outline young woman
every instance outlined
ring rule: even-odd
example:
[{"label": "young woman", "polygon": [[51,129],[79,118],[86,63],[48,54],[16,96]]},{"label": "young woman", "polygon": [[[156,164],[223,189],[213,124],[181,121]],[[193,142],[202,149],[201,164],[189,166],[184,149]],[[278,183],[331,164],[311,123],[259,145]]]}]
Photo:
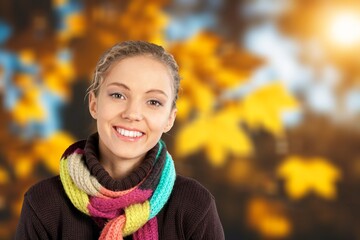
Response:
[{"label": "young woman", "polygon": [[115,45],[104,54],[97,64],[93,80],[88,92],[90,114],[97,122],[97,133],[90,135],[88,139],[74,143],[64,153],[60,161],[60,175],[43,181],[33,186],[25,195],[22,211],[16,234],[16,239],[134,239],[138,240],[159,239],[171,240],[180,239],[193,239],[220,240],[225,238],[217,212],[214,197],[196,181],[176,174],[172,158],[160,136],[172,128],[176,115],[176,102],[180,81],[177,64],[171,55],[161,47],[154,44],[141,41],[128,41]]}]

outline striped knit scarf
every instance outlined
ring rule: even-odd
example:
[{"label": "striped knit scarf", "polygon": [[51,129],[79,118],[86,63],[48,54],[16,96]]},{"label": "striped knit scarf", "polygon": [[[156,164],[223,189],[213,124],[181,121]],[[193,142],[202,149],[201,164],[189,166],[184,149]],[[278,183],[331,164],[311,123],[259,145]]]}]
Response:
[{"label": "striped knit scarf", "polygon": [[105,219],[106,223],[102,231],[99,239],[123,239],[123,237],[133,234],[133,239],[138,240],[158,240],[158,229],[156,216],[160,211],[168,200],[172,190],[176,176],[173,160],[167,151],[164,143],[160,140],[157,147],[158,151],[152,168],[145,179],[133,188],[122,191],[113,191],[105,188],[99,182],[90,172],[84,160],[84,149],[78,148],[71,152],[65,152],[60,161],[60,177],[64,188],[67,195],[75,207],[82,212],[98,220]]}]

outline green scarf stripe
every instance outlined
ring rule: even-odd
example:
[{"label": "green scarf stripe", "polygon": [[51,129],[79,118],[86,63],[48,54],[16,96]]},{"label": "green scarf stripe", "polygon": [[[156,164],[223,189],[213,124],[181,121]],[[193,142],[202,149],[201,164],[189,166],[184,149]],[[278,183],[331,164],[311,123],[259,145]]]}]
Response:
[{"label": "green scarf stripe", "polygon": [[172,190],[175,182],[176,177],[175,166],[174,168],[174,163],[170,154],[167,151],[165,165],[159,182],[157,187],[152,196],[150,200],[150,207],[151,205],[149,219],[155,217],[165,204],[170,196]]},{"label": "green scarf stripe", "polygon": [[159,157],[165,144],[161,139],[160,139],[158,143],[159,143],[159,148],[156,156],[156,160],[160,158]]}]

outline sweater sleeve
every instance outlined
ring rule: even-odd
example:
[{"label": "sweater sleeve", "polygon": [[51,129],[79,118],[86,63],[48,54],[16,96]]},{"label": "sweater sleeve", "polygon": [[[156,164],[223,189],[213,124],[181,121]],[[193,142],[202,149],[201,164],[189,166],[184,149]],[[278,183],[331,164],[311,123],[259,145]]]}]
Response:
[{"label": "sweater sleeve", "polygon": [[19,239],[23,240],[30,239],[49,239],[49,238],[43,225],[37,216],[35,212],[31,206],[27,197],[26,193],[25,196],[22,208],[20,219],[17,228],[15,236],[15,240]]}]

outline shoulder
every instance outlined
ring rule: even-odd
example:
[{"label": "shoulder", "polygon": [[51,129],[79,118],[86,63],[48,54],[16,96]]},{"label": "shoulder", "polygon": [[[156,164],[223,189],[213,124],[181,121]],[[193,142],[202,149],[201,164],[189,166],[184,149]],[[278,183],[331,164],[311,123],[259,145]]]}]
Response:
[{"label": "shoulder", "polygon": [[176,179],[173,191],[169,201],[167,212],[167,214],[172,215],[172,219],[176,222],[177,228],[180,228],[184,235],[189,239],[224,239],[222,227],[217,211],[215,199],[208,189],[206,188],[200,183],[194,179],[178,175]]},{"label": "shoulder", "polygon": [[179,175],[177,176],[171,198],[172,202],[182,209],[190,214],[196,214],[198,210],[200,215],[201,215],[208,210],[215,200],[212,194],[200,183],[197,180]]},{"label": "shoulder", "polygon": [[66,198],[59,176],[55,176],[50,178],[42,180],[31,187],[25,194],[25,199],[35,211],[37,209],[43,209],[49,207],[49,209],[53,208],[62,201]]},{"label": "shoulder", "polygon": [[46,192],[48,195],[49,191],[53,192],[54,191],[56,192],[59,187],[60,189],[62,185],[60,179],[59,175],[56,176],[52,177],[42,180],[30,187],[26,194],[26,195],[35,197],[40,194],[40,195]]},{"label": "shoulder", "polygon": [[203,200],[210,200],[214,198],[212,194],[209,191],[209,190],[196,180],[192,178],[183,176],[181,175],[177,175],[176,180],[174,186],[174,192],[176,192],[187,193],[188,197],[203,198],[205,199]]}]

